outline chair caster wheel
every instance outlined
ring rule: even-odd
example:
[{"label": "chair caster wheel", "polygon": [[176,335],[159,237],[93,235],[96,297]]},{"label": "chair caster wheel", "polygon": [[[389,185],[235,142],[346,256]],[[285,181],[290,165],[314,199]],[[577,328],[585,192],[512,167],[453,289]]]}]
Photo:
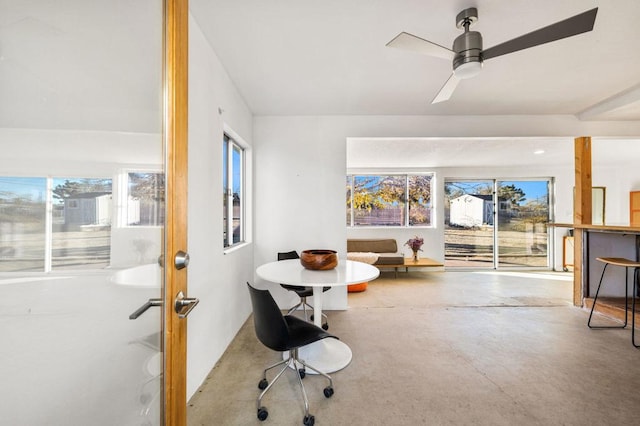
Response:
[{"label": "chair caster wheel", "polygon": [[263,379],[259,382],[258,387],[260,390],[264,390],[268,385],[268,383],[267,379]]},{"label": "chair caster wheel", "polygon": [[328,323],[324,323],[323,325],[322,323],[322,329],[327,330],[328,330],[329,326]]},{"label": "chair caster wheel", "polygon": [[301,379],[304,379],[306,375],[306,373],[305,369],[302,368],[298,370],[298,372],[300,376]]},{"label": "chair caster wheel", "polygon": [[327,386],[329,387],[324,388],[323,392],[325,397],[328,398],[329,398],[334,394],[334,390],[331,386]]},{"label": "chair caster wheel", "polygon": [[260,407],[257,412],[257,418],[261,421],[262,421],[266,420],[268,416],[268,412],[266,408],[264,407]]},{"label": "chair caster wheel", "polygon": [[313,426],[315,422],[315,419],[313,415],[308,415],[304,417],[303,421],[303,425],[306,426]]}]

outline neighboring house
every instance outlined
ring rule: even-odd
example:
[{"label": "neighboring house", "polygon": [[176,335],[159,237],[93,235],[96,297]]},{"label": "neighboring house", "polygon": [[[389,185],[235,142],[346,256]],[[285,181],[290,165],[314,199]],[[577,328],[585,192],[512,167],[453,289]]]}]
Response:
[{"label": "neighboring house", "polygon": [[65,225],[74,225],[78,226],[87,225],[96,225],[111,226],[112,198],[111,192],[89,192],[70,196],[64,199],[64,221]]},{"label": "neighboring house", "polygon": [[[492,195],[476,194],[465,194],[465,195],[455,198],[450,201],[450,219],[449,221],[450,225],[465,227],[472,227],[486,225],[494,226],[494,207]],[[506,223],[517,214],[517,210],[514,210],[510,202],[503,198],[498,200],[498,214],[501,222]]]},{"label": "neighboring house", "polygon": [[127,216],[126,225],[135,225],[140,224],[141,220],[141,214],[140,199],[132,196],[128,196],[127,201],[127,207],[126,212]]},{"label": "neighboring house", "polygon": [[465,227],[475,227],[485,225],[493,225],[493,214],[494,212],[492,195],[470,194],[466,194],[450,200],[450,225]]}]

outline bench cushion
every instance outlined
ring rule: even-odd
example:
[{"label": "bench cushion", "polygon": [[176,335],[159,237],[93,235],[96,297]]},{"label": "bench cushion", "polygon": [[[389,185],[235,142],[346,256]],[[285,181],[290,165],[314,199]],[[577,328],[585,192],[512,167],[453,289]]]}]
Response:
[{"label": "bench cushion", "polygon": [[397,244],[395,239],[347,239],[347,252],[363,252],[386,253],[397,253],[398,249]]},{"label": "bench cushion", "polygon": [[402,253],[398,253],[397,243],[395,239],[347,239],[347,252],[365,252],[376,253],[378,254],[378,258],[373,265],[392,265],[403,264],[404,260],[404,256]]}]

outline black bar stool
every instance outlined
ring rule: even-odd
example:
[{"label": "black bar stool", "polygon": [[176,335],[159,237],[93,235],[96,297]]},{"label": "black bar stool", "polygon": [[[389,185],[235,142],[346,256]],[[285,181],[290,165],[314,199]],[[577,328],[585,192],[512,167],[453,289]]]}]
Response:
[{"label": "black bar stool", "polygon": [[[595,260],[605,263],[602,273],[596,292],[589,317],[588,323],[588,327],[593,329],[616,328],[625,328],[628,323],[628,268],[634,268],[632,302],[632,343],[634,347],[639,348],[640,344],[636,344],[635,339],[635,310],[638,280],[638,273],[640,269],[640,262],[631,260],[624,258],[619,258],[599,257]],[[624,324],[621,326],[599,326],[591,325],[591,321],[605,273],[609,265],[620,266],[625,268],[625,315]]]}]

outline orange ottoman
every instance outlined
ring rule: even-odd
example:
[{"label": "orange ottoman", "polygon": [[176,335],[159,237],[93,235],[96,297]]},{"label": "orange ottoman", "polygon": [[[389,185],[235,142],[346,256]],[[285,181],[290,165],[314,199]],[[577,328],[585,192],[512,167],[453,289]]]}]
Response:
[{"label": "orange ottoman", "polygon": [[362,292],[366,290],[367,288],[368,282],[365,282],[361,283],[348,285],[348,291],[349,293]]}]

